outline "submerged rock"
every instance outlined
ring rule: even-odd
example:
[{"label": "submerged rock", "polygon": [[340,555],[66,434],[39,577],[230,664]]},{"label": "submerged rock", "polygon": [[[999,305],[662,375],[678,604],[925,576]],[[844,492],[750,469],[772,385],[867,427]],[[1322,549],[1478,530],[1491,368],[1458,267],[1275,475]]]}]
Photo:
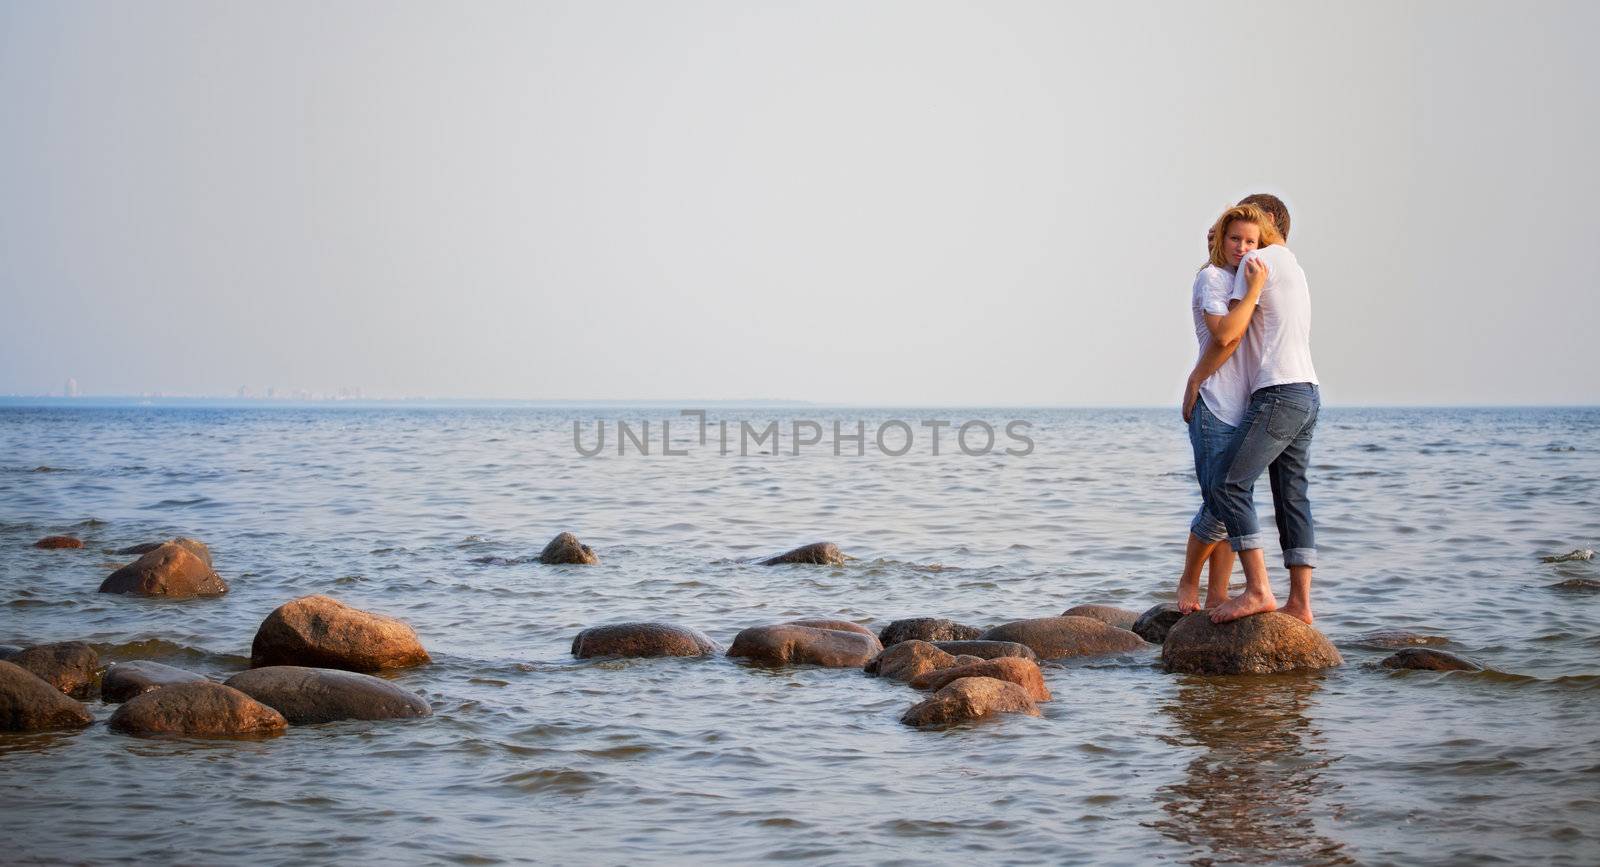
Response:
[{"label": "submerged rock", "polygon": [[548,565],[561,565],[565,564],[582,565],[594,565],[599,563],[598,557],[590,547],[581,543],[575,535],[569,532],[561,532],[545,546],[538,558],[540,563]]},{"label": "submerged rock", "polygon": [[1378,663],[1385,668],[1442,671],[1481,671],[1482,667],[1462,657],[1448,652],[1424,648],[1413,647],[1401,650]]},{"label": "submerged rock", "polygon": [[0,731],[16,732],[85,727],[92,723],[93,718],[83,704],[66,696],[54,686],[27,670],[10,662],[0,660]]},{"label": "submerged rock", "polygon": [[145,660],[136,660],[114,665],[106,671],[101,683],[101,699],[108,703],[121,703],[141,694],[176,684],[206,681],[205,677],[199,674],[159,663]]},{"label": "submerged rock", "polygon": [[720,650],[719,646],[699,630],[665,623],[649,622],[633,622],[592,627],[581,631],[574,639],[571,649],[572,655],[579,658],[610,657],[637,658],[668,657],[694,657],[711,655]]},{"label": "submerged rock", "polygon": [[119,706],[108,722],[112,730],[135,735],[157,735],[166,734],[211,737],[269,736],[281,734],[288,724],[280,713],[232,687],[208,681],[172,685],[136,696]]},{"label": "submerged rock", "polygon": [[961,624],[945,618],[918,617],[893,621],[878,634],[880,642],[886,647],[905,641],[916,640],[928,642],[977,639],[983,632],[982,628]]},{"label": "submerged rock", "polygon": [[1167,671],[1195,674],[1268,674],[1296,670],[1318,670],[1342,665],[1342,657],[1324,635],[1302,621],[1275,610],[1220,624],[1212,623],[1207,612],[1194,612],[1184,617],[1169,633],[1162,652],[1162,659]]},{"label": "submerged rock", "polygon": [[407,667],[427,663],[431,660],[411,627],[401,620],[353,608],[324,595],[313,595],[294,600],[272,611],[259,627],[252,645],[252,667],[295,665],[365,672]]},{"label": "submerged rock", "polygon": [[1587,561],[1592,560],[1595,556],[1595,551],[1591,549],[1575,549],[1565,554],[1547,556],[1541,557],[1541,561],[1547,563],[1559,563],[1564,562]]},{"label": "submerged rock", "polygon": [[799,547],[784,553],[762,560],[759,565],[800,564],[843,566],[845,557],[835,544],[828,542],[818,542]]},{"label": "submerged rock", "polygon": [[43,538],[34,543],[33,547],[39,549],[80,549],[84,547],[82,541],[72,536],[66,535],[52,535]]},{"label": "submerged rock", "polygon": [[1106,624],[1117,628],[1131,631],[1140,614],[1130,610],[1112,606],[1096,604],[1085,604],[1075,606],[1064,611],[1061,616],[1080,616],[1098,620]]},{"label": "submerged rock", "polygon": [[984,659],[990,659],[1004,657],[1014,657],[1032,660],[1037,660],[1037,655],[1029,646],[1013,641],[978,640],[940,641],[933,642],[938,648],[956,656],[966,655]]},{"label": "submerged rock", "polygon": [[369,675],[340,670],[291,666],[270,666],[243,672],[227,680],[225,685],[234,688],[280,713],[292,725],[316,724],[342,720],[373,720],[426,717],[432,714],[430,706],[423,698],[388,681]]},{"label": "submerged rock", "polygon": [[190,547],[174,542],[162,544],[140,556],[138,560],[113,572],[100,586],[99,592],[173,598],[222,595],[228,591],[228,587],[213,570],[208,559],[203,559]]},{"label": "submerged rock", "polygon": [[1587,578],[1573,578],[1547,586],[1551,589],[1574,592],[1592,592],[1600,589],[1600,580]]},{"label": "submerged rock", "polygon": [[1184,616],[1175,603],[1165,602],[1151,607],[1141,614],[1131,627],[1132,631],[1151,644],[1163,644],[1171,628]]},{"label": "submerged rock", "polygon": [[207,545],[199,540],[187,537],[176,537],[169,540],[158,542],[150,542],[133,545],[116,551],[118,555],[142,555],[155,550],[166,544],[174,544],[184,548],[201,560],[208,566],[214,566],[212,555]]},{"label": "submerged rock", "polygon": [[1014,683],[1022,687],[1034,702],[1050,701],[1053,697],[1045,683],[1039,666],[1034,661],[1013,657],[1001,657],[994,659],[978,661],[924,673],[911,680],[910,684],[913,688],[936,691],[955,681],[965,677],[987,677]]},{"label": "submerged rock", "polygon": [[1091,618],[1076,616],[1061,616],[1015,621],[988,630],[981,638],[996,641],[1012,641],[1026,645],[1034,651],[1039,659],[1054,659],[1136,651],[1148,647],[1145,641],[1131,631],[1117,628]]},{"label": "submerged rock", "polygon": [[864,668],[867,674],[895,680],[908,681],[921,674],[938,669],[950,667],[956,665],[956,657],[941,650],[929,642],[914,639],[893,644],[873,658]]},{"label": "submerged rock", "polygon": [[911,707],[902,717],[902,723],[918,727],[941,726],[981,719],[1000,713],[1021,713],[1033,716],[1039,716],[1038,708],[1025,689],[1015,683],[988,677],[964,677],[956,680],[943,687],[928,699]]},{"label": "submerged rock", "polygon": [[100,668],[98,653],[89,645],[80,641],[67,641],[35,646],[24,650],[11,657],[11,662],[29,671],[65,694],[78,698],[87,698],[93,695]]},{"label": "submerged rock", "polygon": [[9,660],[25,648],[13,645],[0,645],[0,660]]},{"label": "submerged rock", "polygon": [[[762,665],[810,664],[831,667],[862,667],[883,649],[877,638],[864,628],[851,624],[852,629],[819,627],[798,622],[752,627],[739,632],[727,653],[728,657],[743,658]],[[833,621],[810,621],[825,623]]]},{"label": "submerged rock", "polygon": [[1357,645],[1371,648],[1390,649],[1409,647],[1442,645],[1450,643],[1450,639],[1443,636],[1429,635],[1403,630],[1385,630],[1365,634],[1354,641]]}]

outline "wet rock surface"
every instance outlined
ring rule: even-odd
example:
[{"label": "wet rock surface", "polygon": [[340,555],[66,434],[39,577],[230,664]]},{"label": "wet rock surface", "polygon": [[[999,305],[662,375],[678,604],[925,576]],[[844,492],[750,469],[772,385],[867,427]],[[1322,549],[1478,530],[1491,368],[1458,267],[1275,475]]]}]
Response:
[{"label": "wet rock surface", "polygon": [[327,596],[315,595],[294,600],[272,611],[259,627],[252,645],[251,666],[293,665],[367,672],[426,664],[430,660],[412,627],[398,619],[353,608]]},{"label": "wet rock surface", "polygon": [[67,696],[54,686],[25,669],[10,662],[0,660],[0,731],[13,732],[38,731],[87,727],[94,719],[83,704]]},{"label": "wet rock surface", "polygon": [[1450,639],[1443,636],[1425,634],[1403,630],[1384,630],[1364,634],[1353,641],[1356,646],[1381,649],[1396,649],[1410,647],[1435,646],[1450,644]]},{"label": "wet rock surface", "polygon": [[109,728],[122,733],[140,735],[182,735],[200,737],[249,737],[282,734],[288,723],[279,712],[226,685],[205,681],[178,684],[141,694],[120,705],[109,720]]},{"label": "wet rock surface", "polygon": [[1076,616],[1060,616],[1015,621],[990,629],[982,636],[983,640],[1016,642],[1029,646],[1040,659],[1056,659],[1137,651],[1148,648],[1147,643],[1131,631],[1117,628],[1091,618]]},{"label": "wet rock surface", "polygon": [[1064,611],[1061,616],[1082,616],[1097,620],[1114,627],[1130,631],[1140,616],[1138,612],[1113,606],[1097,604],[1085,604],[1075,606]]},{"label": "wet rock surface", "polygon": [[155,550],[166,544],[174,544],[184,548],[201,560],[208,566],[214,566],[212,555],[208,546],[199,540],[188,537],[176,537],[169,540],[142,543],[126,547],[115,552],[120,555],[142,555]]},{"label": "wet rock surface", "polygon": [[550,541],[541,552],[538,558],[540,563],[548,565],[594,565],[600,562],[592,548],[581,543],[575,535],[569,532],[562,532]]},{"label": "wet rock surface", "polygon": [[1146,641],[1158,645],[1164,643],[1171,628],[1184,616],[1175,603],[1165,602],[1151,607],[1139,616],[1130,629]]},{"label": "wet rock surface", "polygon": [[1002,657],[994,659],[978,661],[924,673],[911,680],[910,684],[913,688],[925,690],[939,690],[951,683],[965,677],[986,677],[1015,683],[1026,691],[1030,699],[1036,702],[1050,701],[1052,697],[1038,665],[1034,661],[1013,657]]},{"label": "wet rock surface", "polygon": [[893,621],[877,634],[885,648],[904,641],[917,640],[928,642],[968,640],[977,639],[984,630],[979,627],[965,625],[946,618],[919,617]]},{"label": "wet rock surface", "polygon": [[42,538],[34,543],[33,548],[50,550],[57,549],[80,549],[84,547],[82,541],[73,536],[63,535],[53,535]]},{"label": "wet rock surface", "polygon": [[176,684],[206,681],[205,677],[197,673],[151,661],[137,660],[112,665],[105,673],[101,685],[101,699],[109,703],[121,703],[141,694]]},{"label": "wet rock surface", "polygon": [[1037,660],[1037,655],[1029,646],[1012,641],[996,641],[976,639],[963,641],[934,641],[935,646],[948,653],[958,656],[964,655],[987,659],[1010,656],[1032,660]]},{"label": "wet rock surface", "polygon": [[1434,649],[1414,647],[1403,649],[1384,659],[1379,663],[1382,667],[1390,669],[1428,670],[1435,671],[1482,671],[1482,666],[1455,654]]},{"label": "wet rock surface", "polygon": [[951,667],[956,664],[956,657],[939,649],[931,643],[919,640],[910,640],[891,645],[866,664],[864,669],[867,674],[894,680],[909,681],[921,674],[938,669]]},{"label": "wet rock surface", "polygon": [[1195,674],[1268,674],[1296,670],[1318,670],[1342,665],[1342,657],[1324,635],[1302,621],[1279,612],[1268,612],[1214,625],[1204,611],[1188,614],[1170,631],[1162,651],[1163,664],[1168,671]]},{"label": "wet rock surface", "polygon": [[778,555],[760,561],[759,565],[802,564],[840,566],[844,565],[845,557],[837,546],[830,542],[818,542],[799,547]]},{"label": "wet rock surface", "polygon": [[699,630],[665,623],[653,622],[634,622],[591,627],[580,632],[574,639],[571,649],[572,655],[579,658],[610,657],[636,658],[709,656],[718,652],[720,647]]},{"label": "wet rock surface", "polygon": [[968,677],[958,679],[946,685],[926,700],[911,707],[902,717],[902,723],[918,727],[943,726],[978,720],[1004,713],[1020,713],[1033,716],[1040,715],[1037,707],[1024,688],[1014,683],[987,677]]},{"label": "wet rock surface", "polygon": [[344,720],[376,720],[426,717],[432,714],[429,704],[420,696],[375,676],[341,670],[292,666],[273,666],[253,669],[233,676],[224,685],[234,688],[278,712],[292,725],[316,724]]},{"label": "wet rock surface", "polygon": [[191,547],[168,541],[145,553],[136,561],[113,572],[99,587],[99,592],[173,598],[187,598],[222,595],[228,591],[227,584],[213,571],[208,559],[202,559]]},{"label": "wet rock surface", "polygon": [[881,644],[869,630],[850,624],[854,629],[820,627],[795,622],[747,628],[738,633],[727,653],[729,657],[742,658],[761,665],[809,664],[830,667],[862,667],[882,650]]},{"label": "wet rock surface", "polygon": [[11,657],[11,662],[29,671],[65,694],[78,698],[88,698],[94,695],[100,668],[98,653],[89,644],[78,641],[67,641],[35,646],[24,650]]}]

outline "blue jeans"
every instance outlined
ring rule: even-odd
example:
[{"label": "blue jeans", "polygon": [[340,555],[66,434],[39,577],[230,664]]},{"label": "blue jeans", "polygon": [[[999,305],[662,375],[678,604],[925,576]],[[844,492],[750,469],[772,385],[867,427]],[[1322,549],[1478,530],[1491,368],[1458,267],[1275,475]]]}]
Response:
[{"label": "blue jeans", "polygon": [[1320,408],[1320,393],[1316,384],[1292,383],[1258,389],[1222,460],[1222,468],[1213,478],[1212,508],[1226,526],[1231,547],[1237,551],[1264,547],[1252,495],[1255,483],[1264,470],[1268,473],[1285,566],[1316,566],[1317,557],[1313,521],[1308,495],[1309,448]]},{"label": "blue jeans", "polygon": [[1197,398],[1189,423],[1189,434],[1194,456],[1196,474],[1202,497],[1202,504],[1191,522],[1190,533],[1207,542],[1221,541],[1229,536],[1226,526],[1216,515],[1216,511],[1211,504],[1214,479],[1222,465],[1221,461],[1234,436],[1236,429],[1222,421],[1210,411],[1203,397]]}]

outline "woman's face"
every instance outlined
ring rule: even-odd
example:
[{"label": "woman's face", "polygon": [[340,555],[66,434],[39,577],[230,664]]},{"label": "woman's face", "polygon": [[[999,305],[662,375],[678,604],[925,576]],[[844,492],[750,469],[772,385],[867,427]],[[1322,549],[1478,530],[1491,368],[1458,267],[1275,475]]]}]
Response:
[{"label": "woman's face", "polygon": [[1231,267],[1237,267],[1244,255],[1260,246],[1260,227],[1254,223],[1244,220],[1235,220],[1229,224],[1225,232],[1223,251]]}]

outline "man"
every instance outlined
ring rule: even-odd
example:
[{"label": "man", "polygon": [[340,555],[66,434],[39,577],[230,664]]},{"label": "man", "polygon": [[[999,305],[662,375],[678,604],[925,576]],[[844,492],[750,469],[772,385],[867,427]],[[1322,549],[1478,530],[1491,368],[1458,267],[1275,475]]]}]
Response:
[{"label": "man", "polygon": [[[1253,376],[1251,402],[1220,464],[1226,468],[1213,479],[1212,498],[1247,577],[1245,591],[1211,611],[1212,622],[1220,623],[1276,609],[1310,624],[1313,620],[1309,589],[1317,557],[1308,490],[1309,449],[1320,406],[1320,390],[1310,354],[1310,302],[1308,282],[1293,253],[1284,245],[1273,245],[1253,251],[1241,262],[1230,301],[1235,303],[1246,295],[1245,263],[1258,258],[1270,271],[1250,327],[1243,339],[1257,368]],[[1271,590],[1253,498],[1254,484],[1263,471],[1267,472],[1273,494],[1276,523],[1291,584],[1288,602],[1280,609]],[[1252,204],[1271,214],[1285,240],[1290,234],[1289,212],[1281,200],[1269,194],[1254,194],[1239,203]],[[1218,367],[1229,356],[1232,346],[1208,353],[1194,375],[1203,381],[1213,360]],[[1185,415],[1191,410],[1193,388],[1186,394]]]}]

